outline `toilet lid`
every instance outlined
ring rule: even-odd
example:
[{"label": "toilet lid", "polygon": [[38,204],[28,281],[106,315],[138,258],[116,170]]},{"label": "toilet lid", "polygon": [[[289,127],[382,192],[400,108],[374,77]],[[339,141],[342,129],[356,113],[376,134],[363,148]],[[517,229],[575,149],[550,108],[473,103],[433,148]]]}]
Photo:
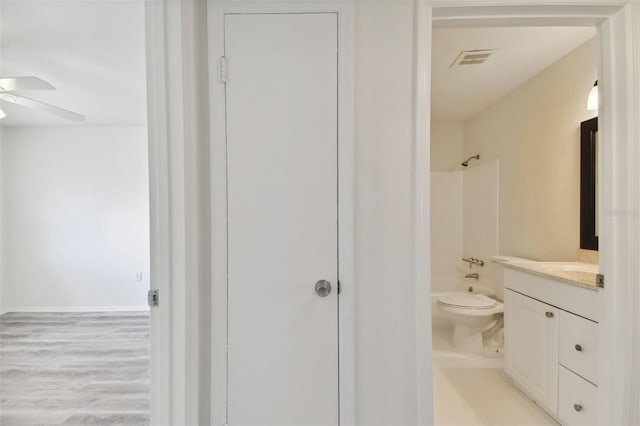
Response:
[{"label": "toilet lid", "polygon": [[496,301],[482,294],[464,293],[446,295],[438,298],[438,303],[443,305],[469,309],[489,309],[498,306]]}]

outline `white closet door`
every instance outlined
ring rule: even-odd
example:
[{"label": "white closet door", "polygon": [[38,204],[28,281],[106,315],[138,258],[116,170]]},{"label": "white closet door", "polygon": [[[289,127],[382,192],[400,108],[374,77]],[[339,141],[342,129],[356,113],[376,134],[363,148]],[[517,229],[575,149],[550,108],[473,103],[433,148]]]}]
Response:
[{"label": "white closet door", "polygon": [[[226,86],[228,211],[228,425],[329,426],[338,424],[337,153],[337,15],[333,13],[292,14],[229,14],[225,16],[225,56],[228,73]],[[314,286],[320,280],[327,280],[333,288],[324,298],[318,295]]]}]

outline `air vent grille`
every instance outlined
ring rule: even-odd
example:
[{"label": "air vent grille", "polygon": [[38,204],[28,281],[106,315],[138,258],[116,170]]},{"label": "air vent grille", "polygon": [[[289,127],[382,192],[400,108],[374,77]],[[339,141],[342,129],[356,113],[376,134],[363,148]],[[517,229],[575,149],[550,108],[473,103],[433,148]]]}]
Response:
[{"label": "air vent grille", "polygon": [[493,53],[494,49],[485,49],[481,50],[469,50],[460,52],[454,61],[451,63],[450,67],[462,65],[478,65],[484,63],[489,57]]}]

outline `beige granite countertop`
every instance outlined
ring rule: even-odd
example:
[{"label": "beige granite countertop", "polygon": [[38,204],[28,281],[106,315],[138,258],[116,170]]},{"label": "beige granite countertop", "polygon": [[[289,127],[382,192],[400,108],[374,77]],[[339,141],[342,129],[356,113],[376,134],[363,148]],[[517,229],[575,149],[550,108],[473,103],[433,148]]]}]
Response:
[{"label": "beige granite countertop", "polygon": [[525,272],[573,285],[597,291],[599,288],[596,283],[598,271],[598,265],[581,262],[543,262],[522,258],[506,256],[493,256],[492,262],[500,264],[508,268]]}]

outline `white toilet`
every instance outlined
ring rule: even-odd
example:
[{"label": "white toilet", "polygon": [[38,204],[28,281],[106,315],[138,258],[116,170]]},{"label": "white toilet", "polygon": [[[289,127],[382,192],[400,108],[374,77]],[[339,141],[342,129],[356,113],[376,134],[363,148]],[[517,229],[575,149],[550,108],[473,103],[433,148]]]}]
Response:
[{"label": "white toilet", "polygon": [[483,340],[482,333],[496,325],[500,314],[504,312],[504,304],[483,294],[459,292],[460,293],[451,293],[438,297],[437,306],[454,324],[453,346],[456,351],[477,355],[483,355]]}]

